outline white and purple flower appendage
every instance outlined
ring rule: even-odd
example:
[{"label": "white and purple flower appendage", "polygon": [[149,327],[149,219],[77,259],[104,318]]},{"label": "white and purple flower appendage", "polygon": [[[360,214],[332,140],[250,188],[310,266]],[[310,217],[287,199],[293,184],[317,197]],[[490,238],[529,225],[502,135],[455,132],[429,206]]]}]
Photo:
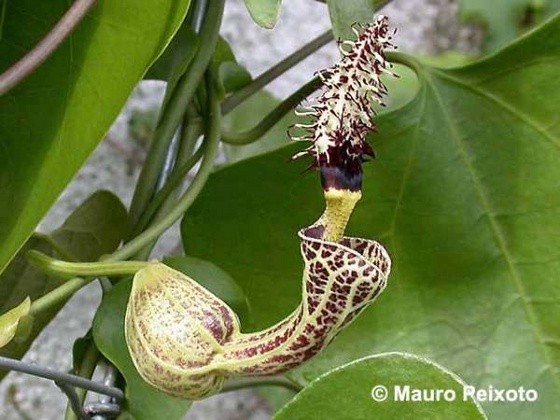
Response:
[{"label": "white and purple flower appendage", "polygon": [[311,156],[313,160],[312,166],[320,168],[325,188],[334,187],[356,190],[361,186],[362,163],[366,154],[374,158],[374,151],[366,141],[366,134],[377,131],[373,118],[377,113],[371,106],[375,103],[384,106],[383,99],[388,90],[380,77],[383,73],[396,77],[385,55],[386,50],[395,48],[391,41],[395,31],[389,31],[388,17],[378,16],[375,22],[365,25],[354,25],[353,30],[357,37],[356,41],[339,41],[339,48],[343,57],[334,67],[321,71],[319,75],[324,85],[322,92],[310,109],[296,114],[312,117],[312,122],[306,125],[300,124],[295,126],[306,130],[306,134],[298,137],[292,136],[293,140],[310,141],[311,145],[293,157]]}]

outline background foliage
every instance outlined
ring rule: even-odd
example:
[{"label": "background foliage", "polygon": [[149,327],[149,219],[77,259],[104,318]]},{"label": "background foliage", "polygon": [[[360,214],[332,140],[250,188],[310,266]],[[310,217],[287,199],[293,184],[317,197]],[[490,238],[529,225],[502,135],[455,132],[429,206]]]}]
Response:
[{"label": "background foliage", "polygon": [[[372,405],[368,392],[374,384],[407,381],[423,388],[461,387],[461,380],[430,361],[401,354],[412,353],[439,363],[477,387],[534,388],[540,393],[537,403],[483,403],[483,408],[492,419],[556,418],[560,410],[560,292],[559,279],[560,219],[559,129],[560,80],[556,76],[560,58],[560,21],[557,0],[496,2],[459,0],[461,17],[485,26],[484,60],[468,65],[458,59],[456,68],[439,68],[444,61],[392,53],[390,58],[400,65],[401,85],[391,82],[392,106],[378,117],[379,133],[370,138],[379,158],[365,166],[364,196],[352,219],[348,234],[377,239],[386,245],[395,263],[386,292],[321,355],[287,375],[304,390],[276,414],[278,419],[331,417],[340,410],[351,418],[405,418],[402,404]],[[0,203],[0,244],[0,315],[30,297],[32,302],[65,283],[30,267],[24,253],[31,248],[66,260],[95,261],[117,249],[129,230],[127,210],[113,194],[99,191],[83,203],[59,229],[48,235],[32,235],[33,229],[108,129],[130,93],[159,55],[146,77],[168,80],[170,88],[178,85],[203,42],[185,20],[190,0],[102,1],[48,61],[24,83],[0,99]],[[186,214],[180,227],[186,255],[164,261],[189,275],[226,301],[240,316],[245,331],[266,328],[291,312],[301,299],[301,263],[296,231],[316,220],[324,204],[315,172],[304,172],[307,162],[287,163],[297,147],[286,142],[285,129],[296,120],[289,114],[258,141],[246,146],[223,145],[229,165],[215,172],[192,208]],[[123,318],[131,280],[125,278],[104,295],[92,329],[96,346],[118,368],[127,384],[123,418],[149,419],[159,416],[179,420],[191,403],[165,396],[143,382],[132,365],[123,337]],[[0,1],[0,74],[36,43],[67,9],[68,2],[7,1]],[[253,83],[224,40],[220,40],[212,61],[221,100]],[[327,0],[335,36],[350,37],[349,24],[367,18],[383,2],[372,0]],[[20,358],[36,336],[67,301],[63,299],[35,318],[23,310],[15,339],[0,350],[0,354]],[[224,131],[239,132],[252,127],[280,101],[260,90],[223,122]],[[471,400],[461,404],[417,405],[413,414],[439,418],[485,418]],[[270,29],[278,19],[281,0],[245,0],[256,23]],[[5,317],[0,319],[3,334],[14,319]],[[343,391],[349,405],[338,405]],[[203,104],[205,97],[199,92],[196,101]]]}]

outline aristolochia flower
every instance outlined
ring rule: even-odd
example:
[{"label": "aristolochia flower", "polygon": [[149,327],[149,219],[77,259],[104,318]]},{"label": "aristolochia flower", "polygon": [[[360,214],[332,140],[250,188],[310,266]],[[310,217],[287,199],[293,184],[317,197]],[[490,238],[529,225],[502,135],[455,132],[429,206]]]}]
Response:
[{"label": "aristolochia flower", "polygon": [[299,115],[311,116],[313,122],[307,125],[299,124],[295,126],[306,130],[306,135],[292,139],[313,142],[309,147],[298,153],[293,157],[310,156],[314,159],[312,166],[320,168],[324,189],[333,187],[354,190],[359,190],[361,186],[362,163],[366,154],[374,158],[374,151],[366,141],[366,135],[377,130],[372,118],[377,114],[372,107],[373,103],[384,106],[383,98],[387,93],[387,88],[380,79],[381,73],[396,76],[391,70],[392,66],[386,59],[384,51],[389,48],[394,48],[391,42],[392,37],[388,27],[388,17],[378,16],[375,22],[364,26],[355,24],[353,30],[357,37],[357,41],[339,41],[339,48],[343,57],[336,65],[319,73],[324,85],[322,92],[310,109],[305,112],[295,112]]}]

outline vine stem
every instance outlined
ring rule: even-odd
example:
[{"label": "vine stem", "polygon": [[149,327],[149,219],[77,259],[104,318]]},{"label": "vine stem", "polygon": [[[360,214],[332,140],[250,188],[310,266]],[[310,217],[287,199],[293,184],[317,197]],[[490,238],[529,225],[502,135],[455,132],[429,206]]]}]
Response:
[{"label": "vine stem", "polygon": [[223,115],[227,114],[241,103],[268,84],[316,51],[321,48],[329,42],[333,40],[332,30],[328,30],[292,54],[285,58],[274,66],[259,76],[250,83],[227,98],[223,100],[221,107]]},{"label": "vine stem", "polygon": [[295,392],[300,392],[303,388],[303,387],[283,376],[264,376],[262,377],[252,377],[232,379],[225,384],[220,393],[224,393],[246,388],[261,386],[277,386],[285,388]]},{"label": "vine stem", "polygon": [[192,102],[183,118],[180,136],[181,136],[180,146],[177,155],[177,164],[173,169],[171,175],[178,170],[177,168],[183,163],[189,160],[193,153],[196,145],[196,143],[202,132],[202,120],[194,104]]},{"label": "vine stem", "polygon": [[219,33],[224,6],[224,0],[214,0],[209,2],[205,19],[200,32],[201,43],[189,67],[178,83],[167,104],[154,134],[150,149],[148,154],[149,158],[145,163],[141,171],[130,209],[131,226],[135,226],[152,198],[160,175],[160,170],[173,137],[193,97],[214,52]]},{"label": "vine stem", "polygon": [[82,278],[76,277],[68,280],[56,288],[32,302],[30,309],[30,315],[36,315],[49,308],[66,300],[76,292],[95,279],[93,278]]},{"label": "vine stem", "polygon": [[[175,166],[180,158],[179,153],[185,149],[183,143],[182,128],[180,136],[174,135],[170,143],[157,180],[155,191],[159,191],[165,184],[168,178],[173,171]],[[189,22],[189,24],[197,35],[199,34],[206,15],[207,5],[207,0],[197,0],[186,18]],[[166,106],[168,97],[173,93],[174,86],[170,90],[170,85],[167,83],[165,97],[162,105],[162,109]],[[193,105],[192,101],[183,117],[183,125],[186,117],[192,112]],[[133,232],[134,236],[138,232]],[[182,25],[187,24],[184,21]],[[187,65],[187,70],[190,62]]]},{"label": "vine stem", "polygon": [[113,397],[119,402],[123,400],[124,396],[123,392],[120,388],[106,386],[106,385],[75,375],[57,371],[49,368],[39,366],[18,360],[0,356],[0,369],[11,370],[28,374],[62,383],[65,383],[91,391]]},{"label": "vine stem", "polygon": [[255,126],[251,129],[240,133],[232,133],[222,132],[222,142],[235,145],[243,145],[251,143],[257,140],[272,128],[281,119],[304,99],[320,87],[323,84],[319,77],[316,77],[301,87],[282,102]]},{"label": "vine stem", "polygon": [[417,76],[421,76],[423,72],[422,65],[420,61],[408,54],[396,51],[387,51],[386,54],[387,60],[391,62],[401,64],[409,68],[415,72]]},{"label": "vine stem", "polygon": [[139,220],[137,234],[141,232],[150,222],[157,211],[170,195],[174,191],[182,184],[184,177],[200,159],[202,156],[205,148],[205,144],[202,144],[188,160],[175,168],[165,185],[162,189],[158,191],[142,216]]},{"label": "vine stem", "polygon": [[18,84],[45,61],[79,24],[88,12],[95,4],[97,0],[75,0],[72,5],[59,21],[45,37],[30,51],[23,57],[0,75],[0,96],[2,96]]},{"label": "vine stem", "polygon": [[206,146],[204,141],[195,152],[194,150],[198,139],[203,132],[202,123],[202,119],[195,108],[192,102],[183,118],[181,133],[181,138],[175,164],[164,186],[156,192],[145,211],[141,216],[136,227],[133,231],[133,236],[137,236],[152,222],[155,215],[160,209],[162,205],[178,193],[178,188],[182,183],[186,175],[202,157]]},{"label": "vine stem", "polygon": [[213,86],[212,85],[213,81],[209,71],[207,71],[207,88],[209,96],[209,102],[210,106],[209,115],[210,120],[208,130],[206,152],[201,162],[200,167],[189,188],[179,199],[173,208],[159,220],[110,256],[104,261],[117,261],[129,258],[136,253],[142,250],[146,246],[150,244],[160,235],[178,220],[194,201],[204,186],[213,168],[214,162],[219,146],[221,123],[221,113],[219,103]]},{"label": "vine stem", "polygon": [[36,250],[31,250],[26,253],[27,260],[42,272],[51,275],[64,278],[69,278],[79,276],[85,277],[114,276],[119,276],[133,274],[152,263],[144,261],[127,261],[109,262],[105,261],[97,262],[71,262],[58,260],[50,257]]}]

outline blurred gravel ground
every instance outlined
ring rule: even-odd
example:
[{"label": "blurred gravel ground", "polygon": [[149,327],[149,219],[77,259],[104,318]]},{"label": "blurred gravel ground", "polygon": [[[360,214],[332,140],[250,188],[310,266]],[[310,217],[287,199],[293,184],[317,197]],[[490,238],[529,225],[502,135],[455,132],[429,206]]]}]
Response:
[{"label": "blurred gravel ground", "polygon": [[[41,224],[40,230],[47,231],[55,227],[92,192],[100,188],[114,191],[127,205],[130,201],[134,183],[138,175],[139,167],[145,153],[144,146],[133,140],[129,134],[128,121],[135,112],[153,110],[161,100],[164,84],[156,82],[144,82],[136,90],[109,133]],[[231,44],[238,59],[254,75],[258,75],[279,60],[330,27],[326,5],[310,0],[284,0],[280,20],[273,32],[256,26],[251,20],[241,0],[227,0],[222,33]],[[480,40],[480,33],[474,29],[458,25],[456,17],[456,2],[448,0],[396,0],[382,11],[399,30],[395,44],[402,50],[429,53],[436,53],[453,48],[470,51],[475,50]],[[26,356],[25,360],[65,371],[71,366],[71,350],[74,340],[87,332],[100,298],[99,288],[93,284],[78,293],[42,333]],[[53,420],[61,418],[66,400],[52,382],[19,374],[11,373],[0,385],[0,420]],[[265,402],[252,391],[240,391],[214,397],[195,403],[186,418],[190,420],[217,419],[232,420],[236,419],[261,420],[270,418],[270,410]],[[312,77],[314,72],[333,63],[337,57],[336,47],[329,45],[270,85],[268,89],[280,97],[285,97]],[[175,226],[159,244],[158,254],[165,254],[178,245],[178,230]]]}]

